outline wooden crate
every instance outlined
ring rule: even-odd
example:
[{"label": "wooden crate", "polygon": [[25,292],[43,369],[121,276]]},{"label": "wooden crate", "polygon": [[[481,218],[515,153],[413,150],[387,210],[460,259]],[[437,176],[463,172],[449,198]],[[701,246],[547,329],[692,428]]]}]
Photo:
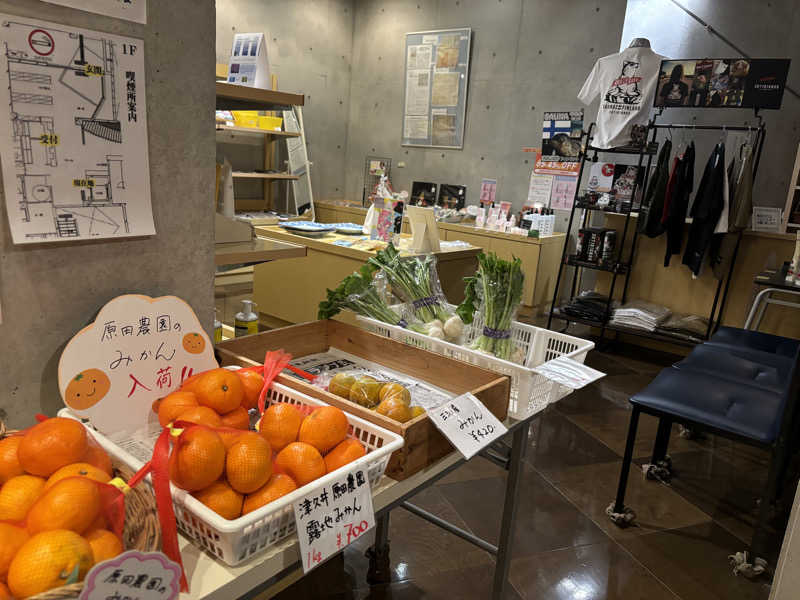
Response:
[{"label": "wooden crate", "polygon": [[[431,384],[458,395],[471,391],[501,421],[507,416],[510,386],[510,378],[392,340],[337,321],[326,320],[301,324],[225,341],[216,346],[221,364],[247,366],[262,364],[267,350],[282,349],[296,357],[328,351],[332,347]],[[405,423],[400,423],[296,378],[281,374],[278,381],[403,436],[405,446],[392,455],[386,474],[401,481],[454,450],[425,413]]]}]

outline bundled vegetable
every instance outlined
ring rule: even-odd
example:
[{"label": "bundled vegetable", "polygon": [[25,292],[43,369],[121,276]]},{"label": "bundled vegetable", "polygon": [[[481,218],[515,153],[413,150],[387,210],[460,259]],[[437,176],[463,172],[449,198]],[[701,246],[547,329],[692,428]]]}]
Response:
[{"label": "bundled vegetable", "polygon": [[482,334],[474,340],[470,348],[492,354],[502,359],[521,363],[524,357],[511,337],[511,326],[521,300],[524,276],[521,270],[521,259],[515,258],[510,262],[498,258],[494,253],[484,254],[478,254],[479,267],[475,276],[466,278],[465,299],[457,309],[457,313],[465,323],[472,323],[475,311],[480,308],[483,319],[483,327]]},{"label": "bundled vegetable", "polygon": [[369,263],[364,265],[357,271],[346,277],[335,290],[327,289],[327,299],[319,303],[318,311],[318,319],[330,319],[344,309],[348,309],[358,314],[368,317],[393,325],[407,326],[406,321],[398,314],[389,307],[374,285],[373,278],[378,269]]},{"label": "bundled vegetable", "polygon": [[446,300],[442,292],[435,266],[435,260],[433,256],[403,258],[390,242],[385,249],[378,252],[375,257],[369,258],[369,264],[381,269],[386,275],[394,293],[410,306],[414,317],[424,324],[425,333],[433,337],[450,341],[458,341],[463,331],[463,323],[459,317],[451,312],[447,306]]}]

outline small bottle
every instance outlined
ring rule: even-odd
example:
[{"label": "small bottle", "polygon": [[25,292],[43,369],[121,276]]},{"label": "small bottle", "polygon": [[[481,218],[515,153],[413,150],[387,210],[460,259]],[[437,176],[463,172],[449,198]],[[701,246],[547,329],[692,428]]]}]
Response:
[{"label": "small bottle", "polygon": [[218,344],[222,342],[222,324],[217,318],[217,311],[215,308],[214,329],[214,344]]},{"label": "small bottle", "polygon": [[236,314],[234,323],[235,337],[239,337],[258,333],[258,316],[253,310],[254,302],[250,300],[242,300],[242,311]]},{"label": "small bottle", "polygon": [[539,212],[539,209],[535,209],[532,216],[530,231],[537,231],[537,238],[541,231],[541,216]]}]

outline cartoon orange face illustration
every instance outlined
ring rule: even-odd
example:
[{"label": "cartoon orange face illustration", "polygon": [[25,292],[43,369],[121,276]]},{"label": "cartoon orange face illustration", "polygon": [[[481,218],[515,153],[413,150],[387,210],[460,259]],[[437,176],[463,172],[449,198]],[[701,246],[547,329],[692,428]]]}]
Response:
[{"label": "cartoon orange face illustration", "polygon": [[111,384],[107,375],[101,369],[87,369],[77,374],[69,383],[65,391],[64,398],[65,403],[71,408],[78,410],[85,410],[95,405],[108,393]]},{"label": "cartoon orange face illustration", "polygon": [[187,352],[191,354],[198,354],[202,353],[205,347],[205,339],[198,333],[188,333],[183,338],[182,344],[184,349]]}]

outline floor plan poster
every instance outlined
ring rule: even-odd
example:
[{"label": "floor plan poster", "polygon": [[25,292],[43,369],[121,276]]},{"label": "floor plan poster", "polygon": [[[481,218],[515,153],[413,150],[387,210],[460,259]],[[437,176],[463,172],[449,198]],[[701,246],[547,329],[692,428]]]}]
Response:
[{"label": "floor plan poster", "polygon": [[146,0],[43,0],[50,3],[56,4],[127,20],[135,21],[141,23],[146,23]]},{"label": "floor plan poster", "polygon": [[0,85],[0,149],[6,206],[14,242],[19,244],[151,235],[155,233],[151,209],[143,41],[6,15],[0,15],[0,48],[7,85]]}]

